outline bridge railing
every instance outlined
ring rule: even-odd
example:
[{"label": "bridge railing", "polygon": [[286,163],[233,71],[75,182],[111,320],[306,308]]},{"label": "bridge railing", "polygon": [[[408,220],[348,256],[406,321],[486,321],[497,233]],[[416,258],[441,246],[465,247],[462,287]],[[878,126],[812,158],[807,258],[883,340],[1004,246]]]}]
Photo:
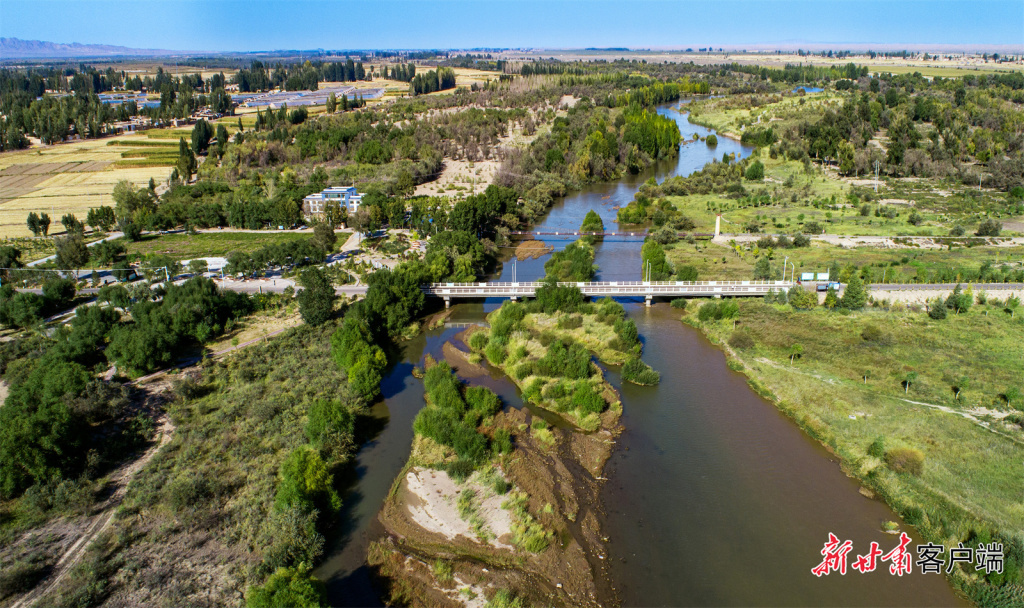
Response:
[{"label": "bridge railing", "polygon": [[[583,288],[594,287],[664,287],[751,286],[789,287],[793,283],[786,281],[775,281],[753,280],[751,281],[622,281],[598,282],[559,282],[558,286]],[[534,281],[532,282],[470,282],[432,283],[425,286],[426,289],[465,288],[477,289],[482,288],[535,288],[543,286],[544,282]]]}]

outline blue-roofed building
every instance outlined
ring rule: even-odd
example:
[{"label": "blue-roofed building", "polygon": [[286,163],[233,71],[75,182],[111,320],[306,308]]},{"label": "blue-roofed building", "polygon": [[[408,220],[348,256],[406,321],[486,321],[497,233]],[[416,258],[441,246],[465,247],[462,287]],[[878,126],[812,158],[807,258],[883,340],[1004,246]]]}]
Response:
[{"label": "blue-roofed building", "polygon": [[302,210],[304,215],[308,217],[318,216],[323,214],[327,203],[335,201],[350,214],[356,212],[361,202],[362,195],[358,193],[354,186],[332,186],[320,192],[306,196],[303,200]]}]

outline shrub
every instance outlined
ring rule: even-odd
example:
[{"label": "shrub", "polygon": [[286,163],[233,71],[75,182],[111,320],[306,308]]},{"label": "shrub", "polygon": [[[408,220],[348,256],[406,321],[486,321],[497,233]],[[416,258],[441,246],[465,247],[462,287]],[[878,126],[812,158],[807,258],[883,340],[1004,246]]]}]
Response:
[{"label": "shrub", "polygon": [[660,383],[660,373],[654,370],[638,357],[634,357],[629,360],[623,365],[622,372],[622,378],[625,380],[635,384],[648,386]]},{"label": "shrub", "polygon": [[749,333],[743,330],[738,330],[733,332],[728,341],[733,348],[746,350],[753,348],[755,344],[754,340]]},{"label": "shrub", "polygon": [[743,176],[749,181],[759,181],[764,179],[764,165],[759,161],[753,161],[747,168]]},{"label": "shrub", "polygon": [[274,608],[285,606],[296,608],[318,608],[322,606],[327,606],[325,588],[322,582],[315,578],[305,564],[300,564],[295,568],[281,568],[271,575],[263,585],[251,586],[246,595],[246,607],[251,608]]},{"label": "shrub", "polygon": [[935,320],[941,320],[946,318],[947,314],[947,310],[945,304],[940,297],[938,298],[931,303],[928,311],[929,317]]},{"label": "shrub", "polygon": [[706,145],[709,147],[716,147],[718,144],[718,140],[715,134],[709,134],[706,139]]},{"label": "shrub", "polygon": [[869,324],[861,331],[861,336],[864,341],[871,342],[883,345],[891,343],[890,336],[875,325]]},{"label": "shrub", "polygon": [[631,319],[620,319],[614,322],[614,329],[618,337],[626,344],[630,346],[639,343],[639,334],[635,322]]},{"label": "shrub", "polygon": [[923,471],[925,456],[920,450],[909,448],[894,448],[889,450],[885,454],[885,460],[887,465],[896,473],[908,473],[919,477]]},{"label": "shrub", "polygon": [[482,350],[487,346],[488,340],[488,334],[484,331],[477,331],[469,336],[469,345],[471,349],[478,351]]},{"label": "shrub", "polygon": [[565,315],[559,318],[557,323],[558,329],[566,329],[570,330],[579,328],[583,326],[583,319],[581,315],[575,314]]},{"label": "shrub", "polygon": [[992,219],[987,219],[979,224],[976,234],[978,236],[993,236],[991,237],[999,236],[1002,228],[1002,224]]},{"label": "shrub", "polygon": [[46,564],[20,559],[6,565],[0,573],[0,601],[13,595],[23,593],[31,590],[47,575],[50,569]]},{"label": "shrub", "polygon": [[699,273],[696,267],[691,265],[682,265],[677,269],[676,278],[679,281],[697,281],[699,277]]},{"label": "shrub", "polygon": [[295,507],[309,512],[315,509],[322,513],[336,513],[341,507],[341,500],[333,486],[333,476],[317,451],[308,446],[301,446],[291,452],[282,463],[279,470],[279,482],[274,504],[280,511]]},{"label": "shrub", "polygon": [[555,340],[548,348],[548,352],[537,363],[541,372],[546,376],[561,377],[575,380],[587,378],[592,374],[591,355],[585,347],[577,343],[566,343],[560,340]]},{"label": "shrub", "polygon": [[575,410],[587,413],[601,413],[605,409],[607,405],[604,399],[592,385],[588,382],[577,383],[570,401]]},{"label": "shrub", "polygon": [[501,407],[501,402],[499,397],[491,390],[485,387],[470,387],[466,389],[465,396],[466,401],[470,408],[484,416],[489,416],[493,415],[499,411]]},{"label": "shrub", "polygon": [[884,437],[879,436],[868,446],[867,452],[869,455],[877,458],[884,458],[885,454],[885,444]]},{"label": "shrub", "polygon": [[685,310],[687,305],[687,299],[683,298],[676,298],[671,301],[671,306],[676,309]]},{"label": "shrub", "polygon": [[492,365],[499,366],[504,362],[507,356],[507,349],[503,340],[492,338],[488,344],[484,352],[485,356]]},{"label": "shrub", "polygon": [[499,429],[494,432],[492,440],[492,451],[497,454],[509,454],[513,451],[512,439],[509,431],[503,429]]},{"label": "shrub", "polygon": [[444,469],[452,479],[459,483],[463,483],[467,479],[474,473],[476,466],[473,462],[465,460],[456,460],[456,461],[445,464]]}]

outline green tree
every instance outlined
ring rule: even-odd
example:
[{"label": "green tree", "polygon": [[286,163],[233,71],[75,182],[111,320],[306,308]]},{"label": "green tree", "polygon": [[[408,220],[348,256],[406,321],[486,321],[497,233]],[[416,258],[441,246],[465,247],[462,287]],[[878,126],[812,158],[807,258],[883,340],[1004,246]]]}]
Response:
[{"label": "green tree", "polygon": [[1016,310],[1021,305],[1020,299],[1015,295],[1010,295],[1005,302],[1004,307],[1005,312],[1011,314],[1011,318],[1013,318]]},{"label": "green tree", "polygon": [[604,232],[605,228],[603,221],[599,215],[592,209],[589,210],[584,219],[580,229],[581,232]]},{"label": "green tree", "polygon": [[315,400],[310,408],[305,433],[308,440],[325,455],[329,463],[337,464],[339,460],[348,454],[348,448],[352,445],[354,430],[354,416],[350,409],[346,407],[338,400]]},{"label": "green tree", "polygon": [[970,293],[964,293],[959,282],[955,287],[954,291],[947,298],[945,302],[945,307],[954,311],[955,314],[968,311],[973,303],[973,295]]},{"label": "green tree", "polygon": [[217,157],[223,157],[229,142],[229,136],[226,127],[222,124],[218,124],[216,129],[217,151]]},{"label": "green tree", "polygon": [[833,287],[829,287],[827,291],[824,303],[825,308],[831,310],[835,308],[839,305],[839,299],[836,291]]},{"label": "green tree", "polygon": [[27,363],[32,370],[15,378],[4,405],[0,409],[0,496],[8,498],[17,494],[32,484],[70,474],[78,467],[83,456],[81,447],[83,426],[67,403],[84,391],[90,377],[88,371],[82,366],[51,354]]},{"label": "green tree", "polygon": [[802,357],[804,350],[802,345],[798,343],[794,343],[789,349],[789,353],[791,362],[793,364],[796,357]]},{"label": "green tree", "polygon": [[942,299],[937,297],[930,305],[928,311],[929,317],[935,320],[941,320],[946,318],[947,314],[947,309]]},{"label": "green tree", "polygon": [[57,334],[59,352],[67,359],[87,365],[93,365],[103,358],[102,351],[106,343],[106,338],[120,320],[120,315],[110,307],[94,306],[81,306],[77,308],[75,317],[70,321],[70,331],[62,331]]},{"label": "green tree", "polygon": [[84,239],[81,235],[76,233],[66,237],[59,237],[55,239],[56,255],[56,263],[59,268],[66,269],[79,269],[84,267],[88,263],[90,256],[89,248],[86,245]]},{"label": "green tree", "polygon": [[334,287],[325,273],[317,268],[311,268],[302,272],[300,280],[303,289],[298,296],[300,313],[304,321],[310,325],[320,325],[327,321],[332,315],[335,301],[337,298]]},{"label": "green tree", "polygon": [[993,236],[991,237],[999,236],[1002,226],[998,221],[991,219],[987,219],[980,223],[976,232],[976,236]]},{"label": "green tree", "polygon": [[909,392],[909,388],[916,380],[919,374],[915,371],[909,371],[904,374],[903,379],[901,383],[905,390],[905,394]]},{"label": "green tree", "polygon": [[69,278],[61,278],[52,276],[43,282],[42,288],[43,296],[50,310],[57,311],[66,309],[72,302],[76,294],[76,280]]},{"label": "green tree", "polygon": [[196,155],[204,154],[208,149],[210,141],[214,134],[214,130],[210,123],[204,119],[200,119],[195,125],[191,133],[191,150]]},{"label": "green tree", "polygon": [[33,235],[37,237],[41,235],[40,219],[39,215],[35,212],[30,212],[27,217],[26,223],[28,228]]},{"label": "green tree", "polygon": [[850,175],[855,171],[854,148],[852,143],[843,139],[838,145],[839,167],[839,172],[843,175]]},{"label": "green tree", "polygon": [[867,302],[867,294],[863,282],[858,274],[854,273],[848,282],[840,302],[842,307],[851,310],[859,310],[863,308]]},{"label": "green tree", "polygon": [[246,595],[246,608],[327,608],[326,590],[323,583],[310,573],[309,568],[301,562],[296,568],[280,568],[271,575],[263,585],[251,586]]},{"label": "green tree", "polygon": [[333,226],[326,222],[318,222],[314,228],[314,238],[321,247],[327,252],[332,252],[337,241],[337,237]]},{"label": "green tree", "polygon": [[756,160],[748,166],[743,176],[749,181],[761,181],[764,177],[764,165],[758,160]]},{"label": "green tree", "polygon": [[111,334],[110,342],[104,353],[109,360],[116,363],[119,369],[136,374],[152,371],[170,364],[173,360],[181,338],[175,330],[172,316],[156,302],[143,301],[133,305],[131,311],[134,323],[115,329]]},{"label": "green tree", "polygon": [[183,137],[179,139],[179,156],[176,162],[175,167],[179,174],[186,182],[191,180],[196,171],[198,165],[194,151],[188,146]]},{"label": "green tree", "polygon": [[39,229],[42,235],[44,236],[48,235],[48,232],[51,222],[50,218],[47,213],[44,212],[39,215]]},{"label": "green tree", "polygon": [[61,223],[68,235],[76,234],[80,235],[84,234],[84,225],[72,214],[65,214],[61,219]]},{"label": "green tree", "polygon": [[337,101],[336,96],[333,92],[328,95],[326,103],[326,109],[327,113],[334,113],[337,108]]},{"label": "green tree", "polygon": [[770,262],[767,256],[760,256],[755,264],[753,272],[753,278],[756,280],[767,280],[772,278],[772,270]]},{"label": "green tree", "polygon": [[789,291],[787,295],[787,300],[790,305],[797,309],[811,309],[817,306],[817,298],[816,294],[805,289],[799,286],[794,286]]},{"label": "green tree", "polygon": [[316,510],[323,514],[336,513],[341,507],[341,500],[333,486],[333,478],[318,451],[306,444],[293,450],[280,465],[278,487],[275,499],[275,508],[281,512],[296,507],[306,512]]},{"label": "green tree", "polygon": [[97,208],[90,208],[87,215],[86,224],[93,227],[94,230],[100,229],[104,231],[108,231],[116,224],[116,219],[114,209],[108,206],[101,206]]},{"label": "green tree", "polygon": [[0,277],[6,280],[9,276],[9,269],[22,267],[21,256],[21,251],[15,247],[7,245],[8,246],[0,246]]},{"label": "green tree", "polygon": [[641,258],[642,264],[641,269],[643,274],[644,280],[653,281],[660,281],[667,280],[672,274],[672,268],[666,257],[663,246],[652,239],[646,239],[641,249]]}]

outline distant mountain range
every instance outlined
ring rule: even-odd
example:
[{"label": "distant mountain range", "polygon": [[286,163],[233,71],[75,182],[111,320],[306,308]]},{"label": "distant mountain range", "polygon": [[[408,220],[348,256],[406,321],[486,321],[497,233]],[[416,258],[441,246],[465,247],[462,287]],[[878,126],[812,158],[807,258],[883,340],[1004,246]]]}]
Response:
[{"label": "distant mountain range", "polygon": [[155,49],[139,49],[120,46],[96,44],[60,43],[12,38],[0,37],[0,60],[8,61],[14,59],[69,58],[128,56],[162,56],[187,54],[186,52]]}]

